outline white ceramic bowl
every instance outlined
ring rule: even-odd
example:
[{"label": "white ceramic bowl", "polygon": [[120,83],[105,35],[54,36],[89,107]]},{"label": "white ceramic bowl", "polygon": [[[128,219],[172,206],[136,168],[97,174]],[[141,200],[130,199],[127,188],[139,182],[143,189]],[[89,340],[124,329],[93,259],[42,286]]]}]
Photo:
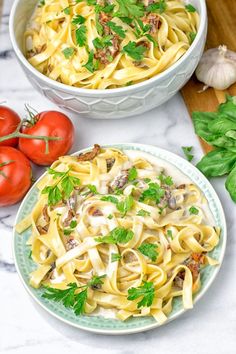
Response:
[{"label": "white ceramic bowl", "polygon": [[41,93],[60,107],[80,114],[80,116],[92,118],[111,119],[122,118],[143,113],[160,105],[172,97],[189,79],[195,70],[204,49],[207,31],[207,16],[205,0],[191,0],[191,2],[197,9],[200,15],[200,26],[196,38],[188,51],[184,54],[182,58],[164,72],[148,80],[128,87],[106,90],[95,90],[73,87],[60,83],[49,78],[39,72],[27,61],[22,52],[23,33],[25,29],[26,23],[31,15],[38,0],[15,0],[11,12],[9,25],[11,41],[18,60],[32,85]]}]

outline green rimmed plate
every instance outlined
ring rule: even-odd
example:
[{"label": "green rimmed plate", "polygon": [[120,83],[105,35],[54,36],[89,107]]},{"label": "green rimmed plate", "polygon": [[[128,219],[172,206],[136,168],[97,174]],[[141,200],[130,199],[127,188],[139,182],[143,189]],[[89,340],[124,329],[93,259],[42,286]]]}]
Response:
[{"label": "green rimmed plate", "polygon": [[[88,315],[76,316],[72,310],[65,307],[61,304],[42,298],[42,290],[29,287],[29,274],[35,267],[34,263],[29,256],[30,250],[26,243],[31,233],[30,229],[26,230],[23,234],[19,235],[14,228],[13,249],[16,267],[18,273],[28,293],[47,311],[52,315],[72,326],[92,332],[116,335],[134,333],[151,329],[159,326],[153,318],[149,317],[145,317],[131,318],[124,322],[116,319],[105,318],[101,316]],[[145,152],[170,163],[191,179],[201,190],[207,199],[216,225],[221,228],[221,236],[220,241],[216,248],[211,252],[212,256],[219,261],[219,266],[215,267],[208,266],[202,270],[201,276],[202,286],[200,290],[194,297],[194,304],[200,299],[210,286],[215,278],[220,268],[224,255],[226,244],[226,225],[224,213],[218,197],[213,188],[206,178],[192,165],[182,158],[170,152],[153,146],[129,143],[131,144],[122,144],[106,145],[102,147],[109,147],[118,148],[122,150],[133,150]],[[34,185],[24,199],[20,207],[16,217],[16,224],[29,214],[37,201],[38,191]],[[168,318],[168,322],[176,318],[186,311],[183,308],[181,299],[175,299],[173,309]],[[82,150],[77,153],[86,152],[92,147]]]}]

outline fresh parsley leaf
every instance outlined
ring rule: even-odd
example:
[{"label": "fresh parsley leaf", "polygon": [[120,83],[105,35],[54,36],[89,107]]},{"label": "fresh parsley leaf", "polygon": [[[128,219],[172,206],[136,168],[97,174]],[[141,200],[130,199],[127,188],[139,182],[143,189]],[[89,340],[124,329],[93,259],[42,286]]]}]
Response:
[{"label": "fresh parsley leaf", "polygon": [[87,299],[88,291],[87,293],[87,288],[83,290],[76,294],[75,295],[74,297],[75,299],[73,307],[73,309],[76,315],[80,315],[84,313],[85,311],[85,306]]},{"label": "fresh parsley leaf", "polygon": [[99,194],[95,185],[89,184],[88,186],[87,184],[87,188],[91,191],[90,192],[94,194]]},{"label": "fresh parsley leaf", "polygon": [[[79,185],[81,181],[77,178],[69,175],[70,169],[65,172],[59,172],[50,168],[48,171],[48,173],[53,175],[53,179],[59,178],[58,179],[58,180],[55,184],[51,186],[47,186],[43,189],[41,193],[44,194],[48,194],[48,204],[50,205],[54,205],[56,204],[64,198],[62,197],[69,197],[75,186]],[[59,188],[60,185],[60,190]]]},{"label": "fresh parsley leaf", "polygon": [[141,45],[137,45],[136,42],[134,42],[130,41],[125,47],[124,45],[122,52],[126,54],[136,61],[140,61],[143,59],[144,55],[145,52],[147,48],[145,46]]},{"label": "fresh parsley leaf", "polygon": [[94,289],[98,288],[103,284],[103,280],[106,276],[106,274],[104,274],[100,276],[94,275],[90,281],[88,282],[88,286]]},{"label": "fresh parsley leaf", "polygon": [[124,38],[125,38],[126,35],[125,34],[126,31],[120,26],[118,25],[115,24],[117,23],[110,21],[108,21],[107,24],[107,26],[111,28],[113,32],[115,32],[119,37]]},{"label": "fresh parsley leaf", "polygon": [[115,262],[120,260],[121,259],[121,255],[118,253],[112,253],[111,256],[111,262]]},{"label": "fresh parsley leaf", "polygon": [[75,291],[77,288],[77,284],[75,283],[70,283],[66,289],[58,289],[54,288],[46,287],[45,286],[46,290],[43,294],[42,297],[47,299],[56,301],[57,302],[62,302],[65,307],[72,307],[74,306],[75,298]]},{"label": "fresh parsley leaf", "polygon": [[128,181],[133,181],[137,178],[138,174],[136,167],[133,167],[129,169],[128,174]]},{"label": "fresh parsley leaf", "polygon": [[193,215],[198,215],[199,211],[195,206],[193,206],[189,208],[189,213]]},{"label": "fresh parsley leaf", "polygon": [[73,47],[68,47],[69,48],[65,48],[63,51],[62,49],[62,52],[67,60],[68,59],[74,54],[75,50]]},{"label": "fresh parsley leaf", "polygon": [[70,7],[69,6],[65,8],[64,7],[63,11],[66,15],[70,15]]},{"label": "fresh parsley leaf", "polygon": [[158,254],[157,250],[158,246],[155,244],[143,242],[138,248],[138,249],[141,253],[149,258],[154,262],[156,261]]},{"label": "fresh parsley leaf", "polygon": [[188,12],[192,13],[196,12],[196,8],[192,5],[191,4],[187,4],[186,6],[185,4],[185,8]]},{"label": "fresh parsley leaf", "polygon": [[112,213],[111,215],[110,213],[108,216],[108,220],[109,218],[111,220],[113,217]]},{"label": "fresh parsley leaf", "polygon": [[134,234],[132,230],[129,230],[123,227],[117,227],[114,229],[106,236],[95,238],[95,241],[109,244],[126,243],[132,239],[134,235]]},{"label": "fresh parsley leaf", "polygon": [[121,212],[122,213],[122,217],[124,217],[127,213],[128,211],[132,209],[134,202],[134,200],[132,196],[130,196],[132,195],[128,196],[122,201],[120,201],[116,204],[117,210]]},{"label": "fresh parsley leaf", "polygon": [[136,0],[116,0],[117,4],[118,2],[119,7],[118,11],[114,14],[114,16],[119,17],[129,17],[133,18],[135,17],[139,18],[143,16],[144,14],[144,5]]},{"label": "fresh parsley leaf", "polygon": [[133,19],[128,17],[120,17],[119,16],[120,20],[123,20],[121,21],[129,25],[132,23]]},{"label": "fresh parsley leaf", "polygon": [[102,8],[102,11],[106,13],[111,13],[113,10],[115,6],[114,4],[110,4],[106,5],[106,6]]},{"label": "fresh parsley leaf", "polygon": [[101,38],[98,37],[93,40],[93,44],[96,49],[102,49],[109,46],[112,46],[112,41],[111,43],[112,35],[108,35]]},{"label": "fresh parsley leaf", "polygon": [[168,229],[167,232],[167,236],[172,239],[170,240],[173,240],[173,237],[172,230]]},{"label": "fresh parsley leaf", "polygon": [[146,37],[149,41],[153,43],[154,47],[158,47],[158,44],[157,41],[153,38],[154,37],[149,34],[145,34]]},{"label": "fresh parsley leaf", "polygon": [[86,18],[80,15],[75,15],[77,16],[73,17],[72,22],[73,25],[79,25],[83,24],[86,20]]},{"label": "fresh parsley leaf", "polygon": [[157,204],[160,203],[161,198],[164,196],[165,192],[165,190],[160,187],[159,184],[155,183],[149,183],[148,188],[149,189],[144,190],[139,199],[140,202],[144,202],[153,201]]},{"label": "fresh parsley leaf", "polygon": [[190,44],[192,44],[196,37],[197,33],[193,32],[190,32],[188,33]]},{"label": "fresh parsley leaf", "polygon": [[40,0],[38,6],[39,7],[43,7],[45,4],[45,0]]},{"label": "fresh parsley leaf", "polygon": [[155,293],[154,285],[153,282],[147,282],[145,281],[142,286],[140,286],[136,288],[133,287],[128,290],[128,295],[127,299],[130,300],[134,300],[138,299],[142,297],[142,298],[138,303],[138,308],[143,307],[150,307],[152,304],[154,299]]},{"label": "fresh parsley leaf", "polygon": [[97,4],[97,0],[86,0],[88,5],[90,6],[95,5]]},{"label": "fresh parsley leaf", "polygon": [[72,228],[72,229],[76,227],[77,225],[77,221],[76,220],[72,220],[70,223],[70,228]]},{"label": "fresh parsley leaf", "polygon": [[191,162],[193,159],[194,155],[192,154],[191,154],[193,147],[191,146],[183,146],[182,149],[188,161]]},{"label": "fresh parsley leaf", "polygon": [[162,13],[167,9],[167,5],[165,0],[160,0],[159,2],[155,2],[147,6],[146,11],[149,12],[153,12]]},{"label": "fresh parsley leaf", "polygon": [[146,216],[150,216],[150,212],[147,211],[143,209],[140,209],[137,214],[137,216],[141,216],[145,217]]},{"label": "fresh parsley leaf", "polygon": [[76,29],[75,34],[76,40],[76,44],[80,46],[78,47],[82,47],[85,46],[87,38],[86,34],[87,32],[86,26],[83,24],[78,28]]},{"label": "fresh parsley leaf", "polygon": [[116,198],[117,197],[112,196],[105,196],[101,198],[102,201],[106,201],[116,204],[120,201]]},{"label": "fresh parsley leaf", "polygon": [[86,64],[85,64],[82,66],[86,68],[86,69],[92,73],[96,70],[97,70],[98,66],[98,60],[94,61],[94,54],[93,49],[89,54],[88,60]]},{"label": "fresh parsley leaf", "polygon": [[151,182],[151,179],[149,178],[144,178],[144,182],[147,183]]},{"label": "fresh parsley leaf", "polygon": [[173,185],[173,181],[171,176],[165,176],[164,174],[160,174],[158,177],[158,178],[162,184],[170,186]]}]

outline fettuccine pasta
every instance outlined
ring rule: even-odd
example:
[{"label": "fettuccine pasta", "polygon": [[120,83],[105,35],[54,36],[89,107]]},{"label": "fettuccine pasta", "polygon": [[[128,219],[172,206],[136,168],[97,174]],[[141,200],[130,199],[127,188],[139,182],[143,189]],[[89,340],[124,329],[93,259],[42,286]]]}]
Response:
[{"label": "fettuccine pasta", "polygon": [[193,295],[201,288],[201,279],[200,270],[207,265],[216,266],[218,262],[208,255],[219,243],[220,230],[209,215],[209,210],[206,199],[198,188],[183,174],[177,176],[173,166],[166,165],[162,160],[157,160],[144,153],[132,151],[122,151],[110,148],[102,149],[96,144],[92,151],[78,156],[61,156],[51,167],[46,175],[38,182],[39,198],[30,215],[16,226],[16,231],[22,232],[31,225],[32,233],[28,241],[36,268],[30,275],[30,285],[36,288],[43,286],[49,292],[45,295],[48,299],[64,301],[62,294],[74,292],[72,300],[63,303],[68,307],[71,301],[76,314],[98,312],[99,309],[113,309],[117,319],[125,320],[131,316],[153,316],[160,324],[164,322],[171,311],[174,297],[182,297],[184,308],[188,309],[193,307]]},{"label": "fettuccine pasta", "polygon": [[25,54],[28,60],[36,69],[50,78],[68,85],[91,89],[105,89],[122,87],[141,82],[161,73],[175,63],[189,48],[197,33],[199,25],[199,16],[195,8],[191,4],[185,5],[184,0],[146,0],[142,1],[136,0],[44,0],[39,2],[27,26],[25,33]]}]

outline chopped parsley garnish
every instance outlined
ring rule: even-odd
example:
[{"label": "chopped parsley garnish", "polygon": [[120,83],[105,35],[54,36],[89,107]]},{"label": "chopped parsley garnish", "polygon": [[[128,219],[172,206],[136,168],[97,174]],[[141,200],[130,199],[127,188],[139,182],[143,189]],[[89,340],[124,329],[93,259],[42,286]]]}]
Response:
[{"label": "chopped parsley garnish", "polygon": [[[86,0],[88,5],[90,6],[95,5],[97,4],[97,0]],[[79,0],[79,2],[80,2],[80,1]]]},{"label": "chopped parsley garnish", "polygon": [[120,201],[116,198],[117,197],[112,196],[105,196],[101,198],[102,201],[106,201],[116,204]]},{"label": "chopped parsley garnish", "polygon": [[72,233],[77,225],[77,221],[76,220],[72,220],[70,223],[69,228],[65,229],[64,230],[64,235],[68,236],[69,235]]},{"label": "chopped parsley garnish", "polygon": [[119,37],[124,38],[125,38],[125,33],[126,31],[120,26],[115,23],[116,22],[109,21],[108,23],[107,21],[107,26],[111,28],[113,32],[115,32]]},{"label": "chopped parsley garnish", "polygon": [[167,232],[167,236],[172,239],[170,240],[173,240],[173,237],[172,230],[168,229]]},{"label": "chopped parsley garnish", "polygon": [[159,2],[155,2],[147,6],[146,11],[151,12],[155,12],[162,13],[166,10],[167,6],[166,1],[164,0],[160,0]]},{"label": "chopped parsley garnish", "polygon": [[[51,300],[58,302],[61,302],[64,306],[68,308],[72,308],[76,315],[80,315],[84,313],[86,303],[88,294],[88,289],[89,287],[93,288],[97,288],[103,284],[103,279],[106,275],[100,276],[93,276],[91,280],[85,286],[78,287],[76,283],[69,283],[66,289],[59,289],[53,288],[46,286],[45,291],[42,295],[42,297]],[[85,289],[79,292],[77,292],[81,289]]]},{"label": "chopped parsley garnish", "polygon": [[110,220],[114,217],[112,216],[114,215],[110,214],[106,217]]},{"label": "chopped parsley garnish", "polygon": [[78,28],[76,29],[75,34],[76,40],[76,44],[80,46],[78,47],[82,47],[85,46],[87,39],[87,35],[86,37],[87,30],[85,25],[83,24]]},{"label": "chopped parsley garnish", "polygon": [[136,167],[133,167],[129,169],[128,174],[128,181],[134,181],[137,177],[138,175]]},{"label": "chopped parsley garnish", "polygon": [[146,216],[150,216],[150,212],[147,211],[143,209],[141,209],[137,212],[137,216],[141,216],[145,217]]},{"label": "chopped parsley garnish", "polygon": [[49,174],[53,175],[53,179],[58,179],[58,180],[55,184],[51,186],[47,186],[43,189],[41,193],[44,194],[48,194],[48,205],[54,205],[56,204],[64,198],[69,198],[69,197],[75,186],[79,185],[80,184],[80,180],[76,177],[72,176],[69,175],[70,169],[65,172],[59,172],[50,168],[49,167],[48,172]]},{"label": "chopped parsley garnish", "polygon": [[69,48],[64,48],[66,49],[62,50],[62,52],[64,55],[66,59],[68,59],[75,53],[75,49],[72,47],[67,47]]},{"label": "chopped parsley garnish", "polygon": [[98,61],[96,60],[94,60],[94,54],[93,50],[91,51],[90,51],[87,63],[82,66],[86,68],[86,69],[92,73],[96,70],[98,69]]},{"label": "chopped parsley garnish", "polygon": [[39,7],[43,7],[45,4],[45,0],[40,0],[38,6]]},{"label": "chopped parsley garnish", "polygon": [[185,8],[188,12],[192,13],[196,12],[196,8],[192,5],[191,4],[187,4],[186,6],[185,4]]},{"label": "chopped parsley garnish", "polygon": [[118,253],[112,253],[111,256],[111,262],[115,262],[120,260],[121,259],[121,255]]},{"label": "chopped parsley garnish", "polygon": [[107,35],[102,38],[98,38],[98,37],[93,40],[93,44],[96,49],[102,49],[109,46],[112,46],[111,38],[112,40],[113,36],[111,35]]},{"label": "chopped parsley garnish", "polygon": [[70,7],[69,6],[65,8],[64,7],[63,11],[66,15],[70,15]]},{"label": "chopped parsley garnish", "polygon": [[159,184],[155,183],[149,183],[148,187],[141,195],[139,199],[140,202],[146,202],[153,201],[157,204],[160,203],[161,198],[164,196],[165,192],[165,190],[160,187]]},{"label": "chopped parsley garnish", "polygon": [[130,18],[128,17],[120,17],[120,21],[121,20],[125,23],[129,25],[134,21]]},{"label": "chopped parsley garnish", "polygon": [[146,38],[151,42],[153,43],[154,47],[157,47],[158,45],[157,41],[149,34],[145,34]]},{"label": "chopped parsley garnish", "polygon": [[77,16],[73,17],[72,22],[73,25],[79,25],[83,24],[86,20],[85,17],[84,17],[80,15],[75,15]]},{"label": "chopped parsley garnish", "polygon": [[28,257],[30,259],[32,259],[32,250],[30,250]]},{"label": "chopped parsley garnish", "polygon": [[152,304],[154,299],[155,293],[154,285],[153,282],[148,282],[144,281],[142,286],[140,286],[136,288],[133,287],[128,290],[128,295],[127,299],[130,300],[135,300],[141,298],[143,298],[138,302],[137,306],[138,308],[143,307],[150,307]]},{"label": "chopped parsley garnish", "polygon": [[117,227],[111,231],[107,236],[104,236],[96,238],[94,239],[98,242],[110,244],[115,244],[120,243],[124,244],[131,240],[133,238],[134,234],[132,230],[127,229],[123,227]]},{"label": "chopped parsley garnish", "polygon": [[134,200],[132,196],[130,195],[126,197],[123,201],[119,201],[116,206],[118,211],[120,211],[122,213],[122,217],[124,217],[127,213],[128,211],[132,209],[134,202]]},{"label": "chopped parsley garnish", "polygon": [[151,243],[149,243],[143,242],[138,248],[139,251],[144,255],[151,259],[151,261],[155,262],[157,258],[158,254],[157,250],[158,246],[158,245]]},{"label": "chopped parsley garnish", "polygon": [[145,46],[136,44],[136,42],[130,41],[125,47],[124,45],[122,52],[127,54],[129,56],[136,61],[140,61],[143,59],[144,55],[144,54],[147,49]]},{"label": "chopped parsley garnish", "polygon": [[144,182],[147,183],[151,182],[151,179],[149,178],[144,178]]},{"label": "chopped parsley garnish", "polygon": [[192,215],[198,215],[199,214],[199,210],[194,206],[193,206],[189,208],[189,213]]},{"label": "chopped parsley garnish", "polygon": [[191,146],[183,146],[182,149],[188,161],[191,162],[193,159],[194,155],[192,154],[191,154],[193,147]]},{"label": "chopped parsley garnish", "polygon": [[193,32],[189,32],[188,36],[189,35],[190,44],[192,44],[196,37],[197,33]]},{"label": "chopped parsley garnish", "polygon": [[173,185],[173,181],[171,176],[165,176],[164,174],[160,174],[158,177],[158,178],[162,184],[170,186]]},{"label": "chopped parsley garnish", "polygon": [[118,11],[114,14],[114,16],[119,17],[129,17],[133,18],[135,17],[139,18],[143,16],[144,14],[144,5],[136,0],[116,0],[117,4],[118,2],[119,7]]},{"label": "chopped parsley garnish", "polygon": [[91,193],[95,194],[99,194],[95,185],[90,184],[88,185],[87,186],[87,187]]},{"label": "chopped parsley garnish", "polygon": [[102,8],[102,11],[106,13],[111,13],[113,10],[115,6],[114,4],[110,4],[106,5],[106,6]]}]

